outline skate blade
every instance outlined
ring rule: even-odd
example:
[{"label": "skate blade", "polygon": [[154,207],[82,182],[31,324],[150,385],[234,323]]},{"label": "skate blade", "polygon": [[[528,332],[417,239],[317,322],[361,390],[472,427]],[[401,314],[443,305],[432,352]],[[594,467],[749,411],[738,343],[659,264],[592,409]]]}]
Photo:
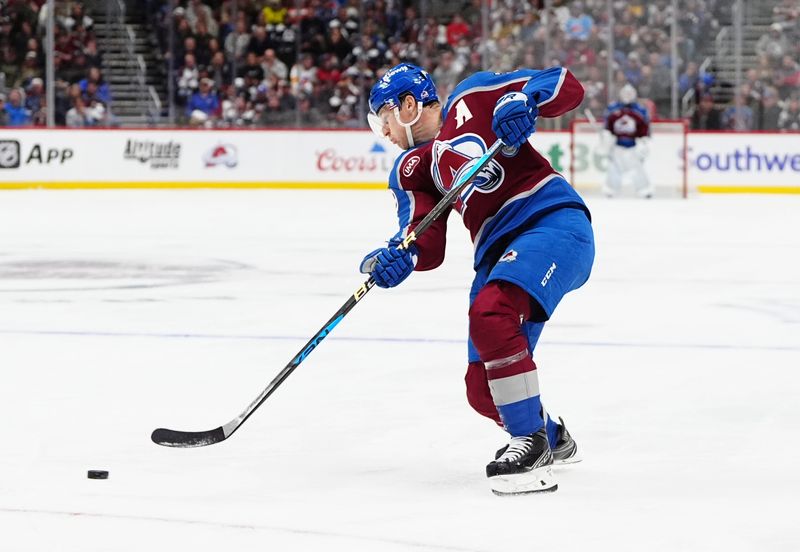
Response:
[{"label": "skate blade", "polygon": [[558,486],[552,471],[552,467],[548,465],[526,472],[518,474],[500,475],[489,478],[490,486],[493,493],[499,496],[526,494],[545,492],[553,492],[557,490]]},{"label": "skate blade", "polygon": [[492,489],[492,493],[497,496],[513,496],[535,494],[545,494],[552,493],[558,490],[558,486],[557,484],[552,487],[545,489],[527,491],[509,492],[502,492]]}]

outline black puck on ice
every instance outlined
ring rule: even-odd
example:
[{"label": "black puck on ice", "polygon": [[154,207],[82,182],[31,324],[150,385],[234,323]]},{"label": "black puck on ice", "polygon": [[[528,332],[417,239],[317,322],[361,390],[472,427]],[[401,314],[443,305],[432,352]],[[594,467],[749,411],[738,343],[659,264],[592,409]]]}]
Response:
[{"label": "black puck on ice", "polygon": [[109,472],[104,470],[89,470],[87,476],[90,479],[108,479],[109,475]]}]

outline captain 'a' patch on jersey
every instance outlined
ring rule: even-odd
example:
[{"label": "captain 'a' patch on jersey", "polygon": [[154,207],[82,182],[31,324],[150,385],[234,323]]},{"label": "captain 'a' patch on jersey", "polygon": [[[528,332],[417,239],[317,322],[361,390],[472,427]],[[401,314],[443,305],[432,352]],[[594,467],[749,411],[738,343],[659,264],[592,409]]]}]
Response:
[{"label": "captain 'a' patch on jersey", "polygon": [[[431,171],[436,187],[444,195],[460,180],[462,175],[469,170],[488,149],[486,144],[481,137],[476,134],[469,133],[458,136],[449,140],[435,140],[432,145],[432,158]],[[471,195],[476,192],[489,194],[503,183],[505,176],[505,172],[502,166],[493,159],[472,181],[461,194],[455,205],[457,211],[463,214],[467,207],[468,201]]]},{"label": "captain 'a' patch on jersey", "polygon": [[461,127],[465,123],[473,118],[473,115],[467,106],[466,102],[462,99],[455,105],[456,115],[455,113],[456,125],[457,129]]}]

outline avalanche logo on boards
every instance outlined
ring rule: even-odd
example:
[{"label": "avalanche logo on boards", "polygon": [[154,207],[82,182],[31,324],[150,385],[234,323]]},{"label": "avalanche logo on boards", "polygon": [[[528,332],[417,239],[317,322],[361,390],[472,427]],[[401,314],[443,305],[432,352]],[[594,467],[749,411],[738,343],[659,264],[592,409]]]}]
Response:
[{"label": "avalanche logo on boards", "polygon": [[218,144],[210,149],[204,154],[203,159],[206,167],[212,167],[220,165],[224,165],[229,168],[237,167],[238,161],[238,153],[236,147],[231,144]]},{"label": "avalanche logo on boards", "polygon": [[[438,140],[434,141],[432,148],[433,162],[431,170],[437,188],[445,195],[488,149],[481,137],[472,133],[459,136],[451,140],[442,141]],[[466,209],[469,198],[474,193],[490,193],[499,187],[505,178],[504,169],[496,160],[492,160],[473,180],[461,194],[455,205],[456,210],[462,214]]]}]

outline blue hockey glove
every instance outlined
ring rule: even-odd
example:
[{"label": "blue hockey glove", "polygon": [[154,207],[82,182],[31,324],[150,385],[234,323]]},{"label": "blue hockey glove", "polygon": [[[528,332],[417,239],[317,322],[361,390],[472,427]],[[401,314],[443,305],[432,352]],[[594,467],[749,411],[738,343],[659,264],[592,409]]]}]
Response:
[{"label": "blue hockey glove", "polygon": [[360,272],[367,274],[371,274],[377,285],[382,288],[389,288],[397,286],[412,273],[417,261],[417,249],[413,244],[407,249],[398,249],[397,245],[401,242],[397,239],[392,239],[387,247],[378,248],[365,256],[360,265]]},{"label": "blue hockey glove", "polygon": [[502,96],[496,103],[493,115],[492,128],[496,135],[506,146],[521,147],[535,130],[535,125],[539,110],[535,104],[529,104],[527,94],[520,92],[511,92]]}]

